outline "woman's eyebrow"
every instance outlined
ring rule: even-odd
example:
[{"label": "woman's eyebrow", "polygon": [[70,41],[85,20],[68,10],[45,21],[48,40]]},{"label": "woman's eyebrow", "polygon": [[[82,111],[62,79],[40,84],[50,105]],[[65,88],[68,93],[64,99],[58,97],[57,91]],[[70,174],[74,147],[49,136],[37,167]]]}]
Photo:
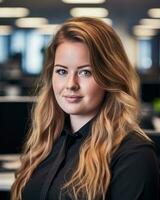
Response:
[{"label": "woman's eyebrow", "polygon": [[90,64],[85,64],[87,65],[78,66],[77,68],[79,69],[87,67],[91,67]]},{"label": "woman's eyebrow", "polygon": [[[77,68],[79,69],[87,67],[91,67],[90,64],[86,64],[84,65],[78,66]],[[54,67],[61,67],[67,69],[69,67],[59,64],[55,64]]]},{"label": "woman's eyebrow", "polygon": [[67,68],[69,67],[59,64],[55,64],[54,67],[60,67],[68,69]]}]

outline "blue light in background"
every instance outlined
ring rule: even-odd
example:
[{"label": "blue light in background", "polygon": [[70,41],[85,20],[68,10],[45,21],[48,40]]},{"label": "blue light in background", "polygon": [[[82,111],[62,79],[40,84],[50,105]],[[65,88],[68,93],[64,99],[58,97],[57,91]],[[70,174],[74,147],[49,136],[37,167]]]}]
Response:
[{"label": "blue light in background", "polygon": [[43,40],[43,36],[38,34],[34,31],[32,31],[29,35],[28,33],[26,39],[26,43],[25,62],[23,68],[26,73],[33,74],[39,74],[41,72],[43,65],[43,56],[42,51],[44,43]]},{"label": "blue light in background", "polygon": [[0,35],[0,63],[3,63],[7,61],[8,57],[8,40],[7,36],[4,36]]},{"label": "blue light in background", "polygon": [[152,54],[151,40],[147,39],[149,40],[139,40],[138,43],[138,54],[137,52],[138,64],[137,62],[139,70],[143,70],[141,71],[149,69],[152,65],[152,57],[151,52]]}]

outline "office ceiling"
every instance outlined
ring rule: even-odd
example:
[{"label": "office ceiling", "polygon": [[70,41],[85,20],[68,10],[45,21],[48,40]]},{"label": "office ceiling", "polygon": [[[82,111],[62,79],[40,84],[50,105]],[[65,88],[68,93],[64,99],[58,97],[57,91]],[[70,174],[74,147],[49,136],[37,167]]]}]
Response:
[{"label": "office ceiling", "polygon": [[[93,7],[103,7],[107,8],[109,12],[109,16],[108,17],[112,19],[115,24],[121,21],[127,25],[130,30],[134,24],[135,25],[138,24],[139,19],[148,17],[147,12],[149,8],[159,7],[160,9],[160,0],[110,0],[106,0],[106,2],[101,4],[92,4],[92,8]],[[21,6],[26,7],[30,9],[30,17],[44,17],[48,18],[49,22],[52,23],[61,23],[67,18],[71,17],[69,13],[69,10],[74,7],[80,6],[83,7],[88,6],[86,7],[91,6],[90,4],[85,5],[83,4],[78,5],[72,4],[66,4],[64,3],[60,0],[4,0],[2,1],[4,2],[0,3],[0,7],[9,6],[15,7],[17,6]],[[8,19],[0,18],[0,24],[9,24],[14,25],[15,19]]]}]

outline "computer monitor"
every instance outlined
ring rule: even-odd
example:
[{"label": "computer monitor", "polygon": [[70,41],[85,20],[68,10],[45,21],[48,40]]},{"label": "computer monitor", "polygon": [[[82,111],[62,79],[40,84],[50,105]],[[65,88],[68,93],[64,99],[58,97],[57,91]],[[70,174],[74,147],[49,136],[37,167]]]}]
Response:
[{"label": "computer monitor", "polygon": [[22,150],[22,146],[24,142],[30,123],[30,116],[32,104],[35,102],[30,98],[20,97],[15,99],[14,99],[0,98],[0,154],[20,154]]},{"label": "computer monitor", "polygon": [[153,103],[153,102],[156,98],[160,98],[160,82],[143,82],[145,83],[141,83],[141,96],[142,102],[149,103]]}]

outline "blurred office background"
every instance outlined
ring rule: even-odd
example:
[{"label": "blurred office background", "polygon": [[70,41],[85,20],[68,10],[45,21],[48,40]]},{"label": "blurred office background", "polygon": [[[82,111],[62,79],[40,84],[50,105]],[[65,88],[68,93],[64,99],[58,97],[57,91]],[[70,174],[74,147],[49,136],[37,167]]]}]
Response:
[{"label": "blurred office background", "polygon": [[[12,173],[17,166],[14,162],[14,157],[2,157],[9,154],[16,155],[20,153],[22,144],[26,135],[30,120],[30,112],[32,104],[35,102],[34,91],[37,81],[42,73],[45,59],[45,51],[48,45],[54,36],[59,26],[68,18],[76,16],[92,16],[101,18],[111,25],[118,33],[123,43],[129,58],[132,64],[136,69],[140,76],[141,81],[140,94],[142,103],[141,108],[142,121],[141,125],[154,139],[157,143],[160,130],[160,0],[143,0],[139,1],[131,0],[47,0],[43,1],[31,0],[0,0],[0,160],[0,171],[1,175],[0,186],[0,199],[5,199],[10,198],[1,191],[5,191],[8,193],[13,176],[10,177],[11,180],[2,179],[2,173],[6,170]],[[12,167],[6,164],[12,162]],[[159,153],[160,149],[158,145],[157,152]]]}]

